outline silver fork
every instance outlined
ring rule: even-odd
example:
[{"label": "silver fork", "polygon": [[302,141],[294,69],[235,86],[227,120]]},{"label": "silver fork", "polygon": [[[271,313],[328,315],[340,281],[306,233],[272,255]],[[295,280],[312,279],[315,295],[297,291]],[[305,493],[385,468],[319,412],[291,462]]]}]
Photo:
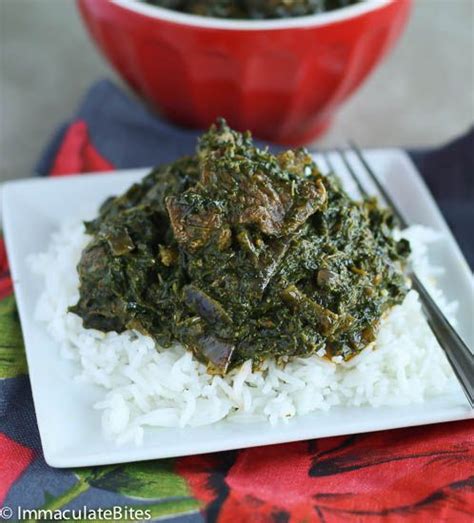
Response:
[{"label": "silver fork", "polygon": [[[474,355],[444,315],[420,280],[414,272],[410,271],[408,275],[411,280],[413,289],[417,291],[420,297],[424,311],[431,329],[443,350],[472,408],[474,408]],[[365,157],[359,147],[351,143],[350,151],[355,155],[381,195],[398,220],[402,228],[408,227],[408,222],[381,183]],[[338,149],[336,151],[354,182],[361,196],[365,198],[369,195],[345,151]],[[337,173],[328,154],[322,151],[323,157],[329,169],[335,174]]]}]

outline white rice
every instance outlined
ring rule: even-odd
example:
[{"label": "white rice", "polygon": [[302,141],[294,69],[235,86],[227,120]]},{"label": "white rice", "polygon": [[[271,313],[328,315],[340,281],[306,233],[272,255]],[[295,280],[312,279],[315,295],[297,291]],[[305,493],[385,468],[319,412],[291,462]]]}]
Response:
[{"label": "white rice", "polygon": [[[43,278],[44,289],[37,305],[36,318],[44,323],[49,333],[60,344],[62,357],[77,361],[77,380],[100,385],[104,390],[103,400],[93,406],[102,411],[102,425],[105,436],[121,443],[132,440],[140,444],[145,426],[176,427],[206,425],[225,419],[235,422],[247,422],[267,420],[272,424],[318,410],[326,411],[335,405],[402,405],[421,402],[428,397],[444,394],[457,386],[453,374],[422,313],[417,293],[411,290],[400,306],[394,307],[382,325],[375,344],[347,363],[334,364],[322,358],[324,351],[310,358],[296,358],[280,368],[270,359],[260,371],[253,372],[250,360],[223,378],[208,375],[205,367],[179,344],[164,350],[150,338],[133,331],[116,334],[84,329],[80,318],[66,310],[78,300],[78,278],[76,267],[82,250],[88,241],[81,224],[67,224],[53,236],[47,252],[31,257],[31,268]],[[438,302],[450,319],[454,318],[456,303],[448,304],[439,289],[433,287],[440,268],[431,266],[428,257],[428,244],[438,239],[435,231],[414,225],[402,234],[411,241],[413,263],[419,275],[435,294]]]}]

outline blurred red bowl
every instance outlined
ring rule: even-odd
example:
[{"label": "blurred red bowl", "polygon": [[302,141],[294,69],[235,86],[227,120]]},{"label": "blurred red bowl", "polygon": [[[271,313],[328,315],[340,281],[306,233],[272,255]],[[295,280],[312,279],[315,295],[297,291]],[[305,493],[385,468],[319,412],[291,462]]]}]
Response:
[{"label": "blurred red bowl", "polygon": [[205,128],[218,116],[224,116],[232,126],[240,130],[250,129],[258,137],[285,144],[298,145],[314,139],[328,127],[334,113],[344,100],[358,87],[397,40],[408,17],[411,0],[368,0],[352,6],[329,12],[302,17],[273,20],[229,20],[189,15],[153,6],[134,0],[78,0],[80,10],[93,38],[112,65],[134,90],[169,119],[185,126]]}]

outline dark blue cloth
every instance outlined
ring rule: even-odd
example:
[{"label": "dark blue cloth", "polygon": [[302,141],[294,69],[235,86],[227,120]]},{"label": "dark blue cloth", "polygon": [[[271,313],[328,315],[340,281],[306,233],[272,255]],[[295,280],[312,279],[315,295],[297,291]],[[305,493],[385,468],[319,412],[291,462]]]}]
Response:
[{"label": "dark blue cloth", "polygon": [[[172,161],[183,155],[192,154],[195,148],[197,138],[203,131],[180,128],[164,120],[149,111],[138,101],[128,95],[108,80],[103,80],[92,86],[86,95],[72,121],[82,120],[86,122],[92,143],[103,156],[119,169],[150,166]],[[474,224],[474,127],[463,136],[442,148],[408,151],[438,203],[470,265],[474,268],[474,235],[472,231]],[[37,166],[37,173],[48,174],[67,128],[64,124],[56,133]],[[272,150],[278,150],[282,147],[269,144]]]},{"label": "dark blue cloth", "polygon": [[412,151],[408,151],[413,161],[422,175],[439,206],[446,220],[458,242],[471,268],[474,269],[474,127],[471,127],[465,134],[446,145],[440,148]]}]

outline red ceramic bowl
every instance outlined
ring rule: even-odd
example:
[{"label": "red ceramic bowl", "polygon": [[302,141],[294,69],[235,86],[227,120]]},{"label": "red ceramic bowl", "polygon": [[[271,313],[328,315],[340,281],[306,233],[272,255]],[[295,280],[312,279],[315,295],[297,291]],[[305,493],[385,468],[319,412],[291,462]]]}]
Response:
[{"label": "red ceramic bowl", "polygon": [[109,61],[134,90],[169,119],[186,126],[205,128],[218,116],[224,116],[231,126],[241,130],[250,129],[258,137],[292,145],[308,142],[326,129],[339,105],[357,88],[396,41],[408,17],[411,0],[367,0],[356,5],[325,13],[302,17],[273,20],[228,20],[190,15],[148,5],[135,0],[78,0],[80,10],[92,36]]}]

